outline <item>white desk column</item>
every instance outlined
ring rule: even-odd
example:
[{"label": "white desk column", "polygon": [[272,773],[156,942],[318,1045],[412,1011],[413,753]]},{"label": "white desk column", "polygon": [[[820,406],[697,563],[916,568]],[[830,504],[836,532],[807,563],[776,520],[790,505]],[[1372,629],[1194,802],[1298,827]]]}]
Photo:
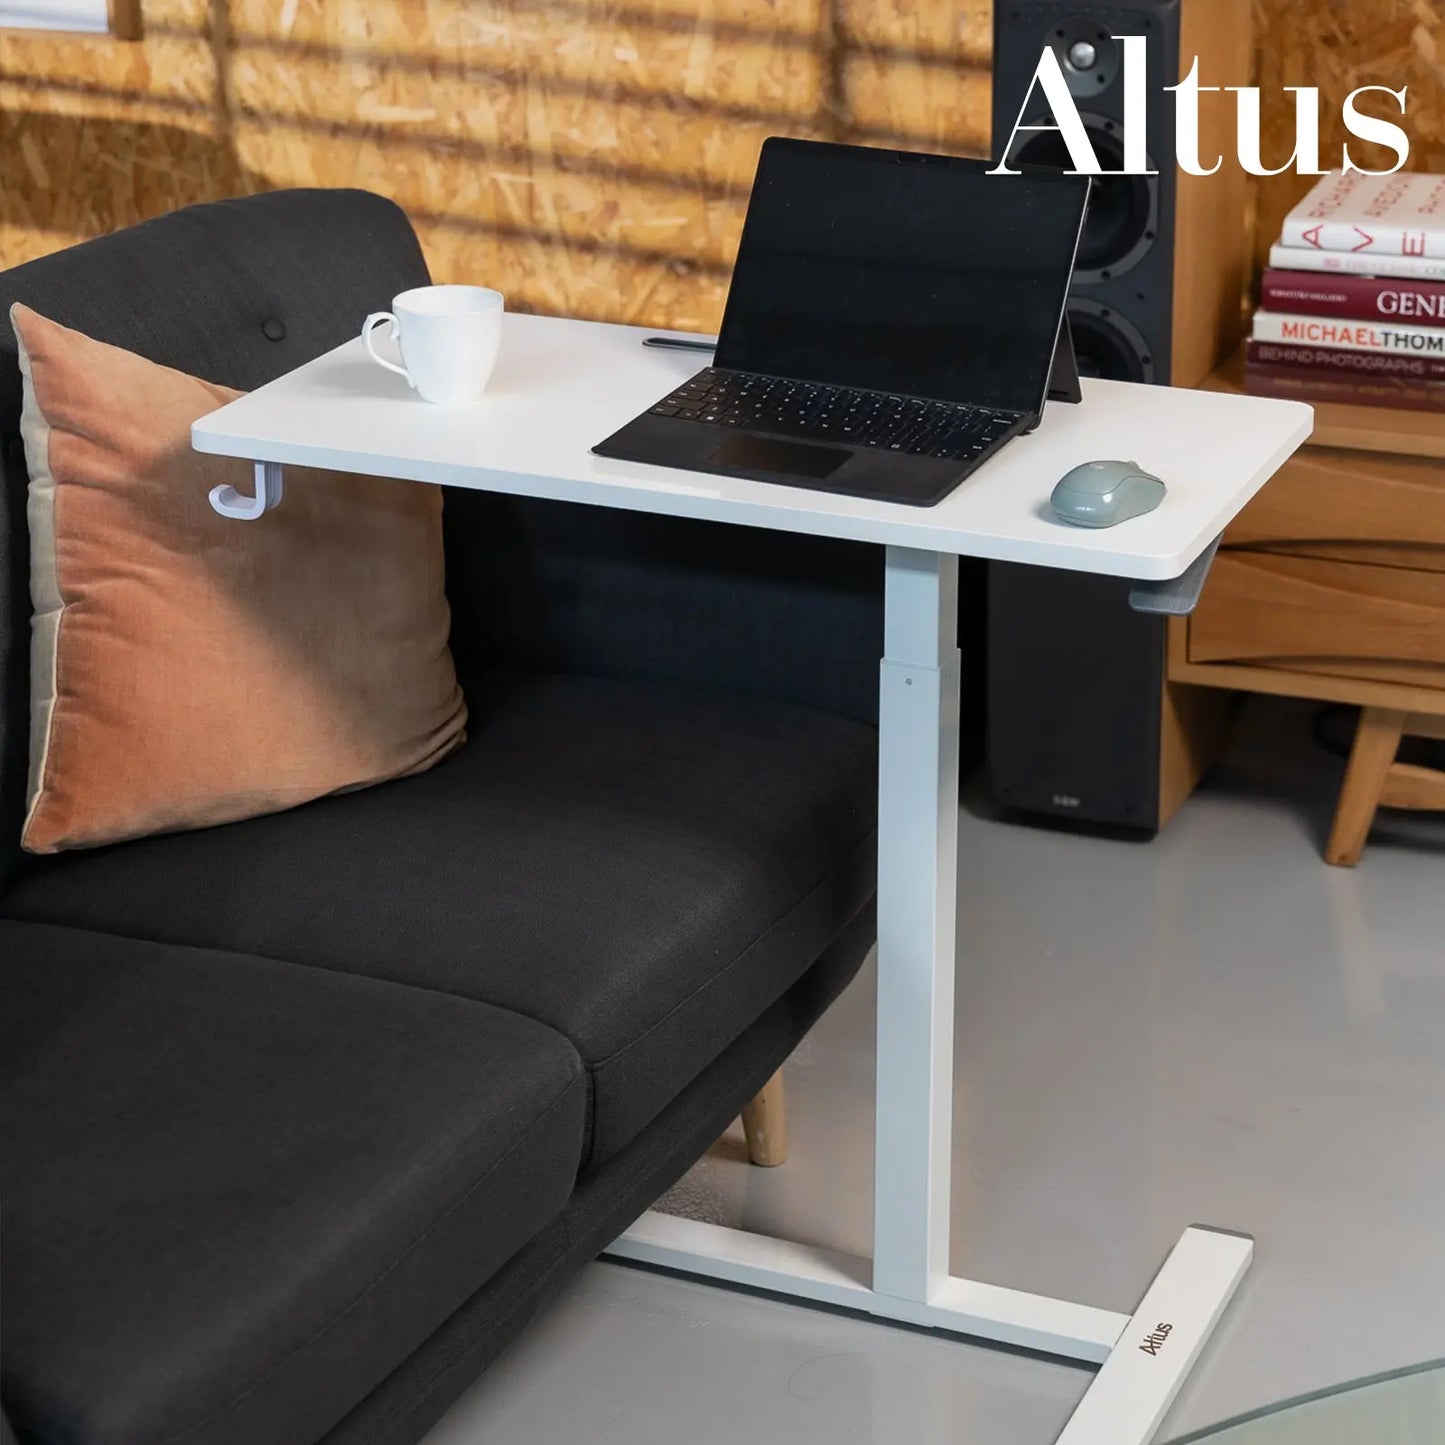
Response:
[{"label": "white desk column", "polygon": [[892,546],[886,551],[885,654],[881,665],[879,797],[877,1053],[873,1289],[884,1295],[920,1302],[936,1300],[949,1276],[949,1228],[959,750],[960,660],[956,643],[958,559],[954,556]]}]

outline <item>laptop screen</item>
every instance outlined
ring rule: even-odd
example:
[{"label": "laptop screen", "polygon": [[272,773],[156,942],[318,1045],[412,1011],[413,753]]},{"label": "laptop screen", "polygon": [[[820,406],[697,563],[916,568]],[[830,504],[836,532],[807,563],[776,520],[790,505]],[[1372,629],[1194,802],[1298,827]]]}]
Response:
[{"label": "laptop screen", "polygon": [[990,163],[772,138],[763,145],[715,357],[720,367],[1034,413],[1042,408],[1087,198],[1088,179],[1034,169],[1015,176],[988,176]]}]

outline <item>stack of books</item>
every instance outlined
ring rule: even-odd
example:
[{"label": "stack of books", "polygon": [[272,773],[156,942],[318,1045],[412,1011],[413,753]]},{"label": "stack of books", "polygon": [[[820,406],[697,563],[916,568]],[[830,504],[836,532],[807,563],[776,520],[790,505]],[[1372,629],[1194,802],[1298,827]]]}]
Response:
[{"label": "stack of books", "polygon": [[1445,412],[1445,176],[1422,174],[1371,175],[1356,172],[1327,175],[1287,217],[1278,243],[1273,247],[1247,349],[1247,390],[1256,394],[1305,400]]}]

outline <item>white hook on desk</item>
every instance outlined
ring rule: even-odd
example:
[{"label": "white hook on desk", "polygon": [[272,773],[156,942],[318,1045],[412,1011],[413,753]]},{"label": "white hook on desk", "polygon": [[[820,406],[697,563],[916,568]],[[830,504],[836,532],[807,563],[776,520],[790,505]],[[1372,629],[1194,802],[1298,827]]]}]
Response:
[{"label": "white hook on desk", "polygon": [[247,497],[228,484],[215,487],[209,492],[209,501],[214,510],[222,516],[239,520],[255,520],[280,503],[283,493],[282,464],[275,462],[255,462],[255,497]]}]

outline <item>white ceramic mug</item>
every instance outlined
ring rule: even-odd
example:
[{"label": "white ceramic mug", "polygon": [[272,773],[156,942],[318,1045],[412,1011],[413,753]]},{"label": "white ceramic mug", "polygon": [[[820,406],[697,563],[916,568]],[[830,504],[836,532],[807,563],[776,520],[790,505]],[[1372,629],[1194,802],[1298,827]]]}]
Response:
[{"label": "white ceramic mug", "polygon": [[[500,345],[504,297],[493,289],[467,285],[433,285],[409,290],[394,297],[392,311],[368,315],[361,332],[369,356],[379,364],[404,376],[425,401],[447,405],[474,403],[482,395],[494,368]],[[398,340],[403,366],[377,354],[373,344],[374,328],[383,321],[389,324],[392,336]]]}]

